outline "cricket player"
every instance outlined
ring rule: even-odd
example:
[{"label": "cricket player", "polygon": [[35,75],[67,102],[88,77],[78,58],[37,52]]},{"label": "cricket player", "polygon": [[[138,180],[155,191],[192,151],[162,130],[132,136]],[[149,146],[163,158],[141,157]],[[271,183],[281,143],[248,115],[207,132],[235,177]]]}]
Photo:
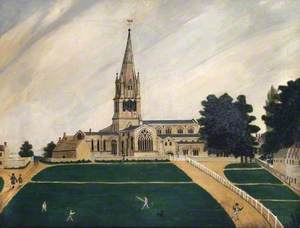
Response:
[{"label": "cricket player", "polygon": [[239,220],[238,215],[239,212],[242,211],[243,207],[240,207],[238,203],[234,203],[236,204],[233,206],[233,212],[232,219],[236,221],[238,221]]},{"label": "cricket player", "polygon": [[137,199],[144,203],[142,209],[141,207],[142,211],[145,207],[149,209],[148,200],[147,196],[146,198],[145,196],[144,199],[140,198],[141,197],[136,196]]},{"label": "cricket player", "polygon": [[69,214],[66,221],[68,222],[71,221],[73,222],[74,221],[72,216],[76,214],[73,210],[69,210]]},{"label": "cricket player", "polygon": [[41,212],[47,212],[47,204],[45,200],[42,205],[42,209]]}]

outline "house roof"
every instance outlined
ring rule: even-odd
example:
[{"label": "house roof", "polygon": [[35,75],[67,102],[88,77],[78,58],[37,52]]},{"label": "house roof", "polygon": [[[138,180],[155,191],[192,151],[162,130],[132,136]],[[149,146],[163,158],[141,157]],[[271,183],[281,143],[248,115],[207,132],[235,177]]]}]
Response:
[{"label": "house roof", "polygon": [[54,150],[52,151],[55,152],[71,151],[75,151],[77,147],[82,140],[78,140],[76,137],[72,136],[66,136],[66,137],[60,140],[57,144]]},{"label": "house roof", "polygon": [[189,120],[145,120],[144,119],[143,124],[188,124],[197,123],[196,120],[192,119],[187,119]]},{"label": "house roof", "polygon": [[89,136],[90,135],[118,135],[118,133],[113,131],[112,129],[112,125],[109,126],[97,132],[91,132],[89,131],[84,133]]},{"label": "house roof", "polygon": [[133,130],[141,126],[130,126],[120,131],[124,131]]}]

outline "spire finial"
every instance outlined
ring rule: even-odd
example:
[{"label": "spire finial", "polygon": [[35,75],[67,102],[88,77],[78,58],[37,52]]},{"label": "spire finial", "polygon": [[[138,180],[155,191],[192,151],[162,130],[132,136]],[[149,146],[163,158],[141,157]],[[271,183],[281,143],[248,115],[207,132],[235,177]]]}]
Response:
[{"label": "spire finial", "polygon": [[127,19],[128,29],[128,33],[132,32],[131,31],[131,25],[133,24],[133,20],[131,19]]}]

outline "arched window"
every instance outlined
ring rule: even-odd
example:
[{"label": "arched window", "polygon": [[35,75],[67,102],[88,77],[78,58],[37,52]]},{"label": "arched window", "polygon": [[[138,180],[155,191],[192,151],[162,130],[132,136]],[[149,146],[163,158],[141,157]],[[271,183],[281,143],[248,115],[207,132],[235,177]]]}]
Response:
[{"label": "arched window", "polygon": [[94,151],[94,140],[92,138],[91,143],[91,150]]},{"label": "arched window", "polygon": [[162,134],[162,132],[160,128],[157,128],[157,134],[160,135]]},{"label": "arched window", "polygon": [[130,79],[128,83],[128,90],[132,90],[133,88],[132,84],[132,80]]},{"label": "arched window", "polygon": [[135,138],[131,137],[131,150],[134,150],[134,139]]},{"label": "arched window", "polygon": [[179,134],[183,134],[183,130],[184,129],[180,128],[178,129],[177,130],[178,135]]},{"label": "arched window", "polygon": [[103,151],[106,151],[106,140],[104,140],[103,143]]},{"label": "arched window", "polygon": [[153,141],[151,133],[145,129],[143,129],[140,133],[138,137],[138,150],[141,151],[153,151]]},{"label": "arched window", "polygon": [[112,140],[111,143],[112,150],[112,154],[116,155],[117,153],[117,144],[116,140]]},{"label": "arched window", "polygon": [[193,134],[194,133],[194,129],[193,128],[189,128],[188,131],[189,134]]},{"label": "arched window", "polygon": [[98,139],[97,142],[97,151],[100,151],[100,143]]},{"label": "arched window", "polygon": [[166,130],[166,134],[171,134],[172,133],[172,129],[171,128],[167,128]]}]

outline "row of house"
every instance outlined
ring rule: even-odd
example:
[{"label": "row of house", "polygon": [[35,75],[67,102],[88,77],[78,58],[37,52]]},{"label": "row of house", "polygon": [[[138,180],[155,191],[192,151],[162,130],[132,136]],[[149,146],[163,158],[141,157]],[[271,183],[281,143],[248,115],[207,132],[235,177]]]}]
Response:
[{"label": "row of house", "polygon": [[284,148],[280,150],[275,154],[274,153],[273,164],[273,168],[277,173],[278,176],[288,184],[298,190],[300,190],[300,142],[295,143],[295,144],[288,148]]}]

